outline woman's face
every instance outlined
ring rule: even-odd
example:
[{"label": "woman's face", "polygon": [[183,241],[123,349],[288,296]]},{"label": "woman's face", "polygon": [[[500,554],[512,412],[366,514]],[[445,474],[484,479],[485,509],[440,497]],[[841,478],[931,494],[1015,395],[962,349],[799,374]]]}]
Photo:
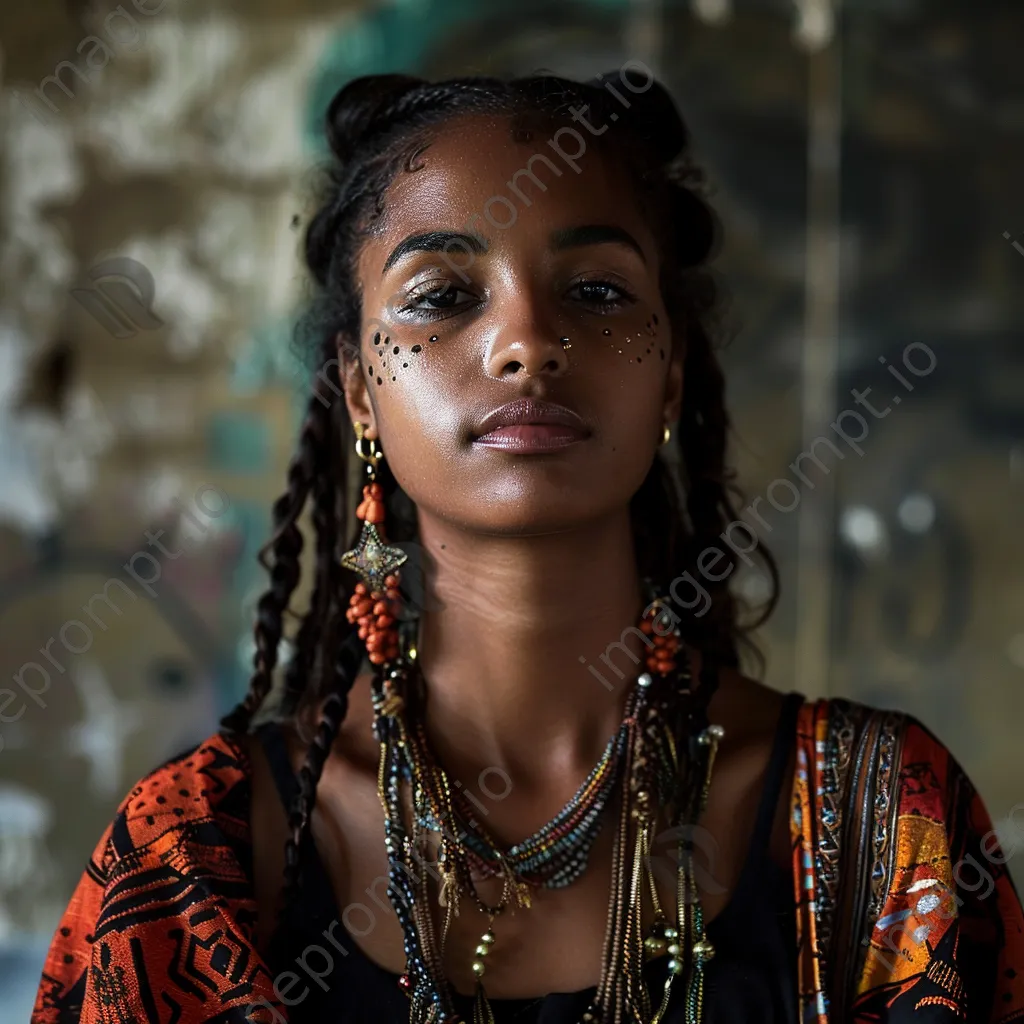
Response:
[{"label": "woman's face", "polygon": [[[399,483],[424,514],[479,532],[522,535],[558,532],[625,509],[649,470],[665,424],[678,419],[682,379],[681,356],[675,349],[659,287],[659,262],[654,238],[623,171],[602,154],[585,129],[535,128],[525,140],[507,117],[478,115],[458,119],[437,130],[411,171],[402,170],[384,195],[384,213],[357,261],[362,300],[360,363],[343,359],[348,410],[380,444]],[[520,409],[521,422],[491,430],[484,418],[519,398],[554,403],[578,415],[579,423],[528,426],[544,416]]]}]

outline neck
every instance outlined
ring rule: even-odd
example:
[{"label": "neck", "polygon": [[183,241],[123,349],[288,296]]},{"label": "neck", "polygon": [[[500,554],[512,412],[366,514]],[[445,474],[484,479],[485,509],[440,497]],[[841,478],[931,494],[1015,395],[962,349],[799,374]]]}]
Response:
[{"label": "neck", "polygon": [[421,514],[420,535],[428,566],[426,608],[422,614],[417,657],[427,686],[427,730],[437,754],[453,778],[476,778],[482,768],[492,767],[540,785],[553,775],[575,775],[595,762],[620,723],[626,696],[643,665],[647,649],[636,626],[645,606],[627,515],[601,521],[571,534],[516,538],[470,535]]}]

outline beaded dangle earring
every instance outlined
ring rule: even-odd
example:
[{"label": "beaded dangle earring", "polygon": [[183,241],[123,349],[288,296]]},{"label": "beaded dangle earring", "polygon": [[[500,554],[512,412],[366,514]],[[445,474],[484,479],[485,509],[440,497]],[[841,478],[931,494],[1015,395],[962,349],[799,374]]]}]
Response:
[{"label": "beaded dangle earring", "polygon": [[377,480],[377,465],[385,456],[374,440],[365,438],[365,424],[355,422],[356,452],[367,465],[366,470],[369,482],[363,487],[363,498],[354,513],[364,524],[356,547],[341,555],[341,565],[361,575],[362,581],[355,586],[346,615],[348,622],[358,624],[358,635],[365,643],[371,663],[378,666],[395,659],[398,655],[399,639],[397,624],[400,598],[398,569],[407,559],[407,555],[399,548],[388,543],[384,523],[386,512],[382,486]]}]

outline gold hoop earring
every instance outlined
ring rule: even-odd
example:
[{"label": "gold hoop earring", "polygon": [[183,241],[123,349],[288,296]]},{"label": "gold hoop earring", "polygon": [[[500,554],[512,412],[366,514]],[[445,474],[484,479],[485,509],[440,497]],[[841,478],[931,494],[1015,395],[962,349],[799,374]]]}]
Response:
[{"label": "gold hoop earring", "polygon": [[[353,424],[356,437],[355,449],[358,456],[372,468],[367,472],[372,474],[376,470],[378,463],[384,459],[384,455],[374,439],[365,438],[366,425],[358,421]],[[369,444],[369,451],[364,451],[364,442]]]}]

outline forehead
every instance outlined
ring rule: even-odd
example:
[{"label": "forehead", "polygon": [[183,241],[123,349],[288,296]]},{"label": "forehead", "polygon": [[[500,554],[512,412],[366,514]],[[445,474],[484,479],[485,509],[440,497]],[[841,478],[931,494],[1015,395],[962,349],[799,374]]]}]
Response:
[{"label": "forehead", "polygon": [[553,228],[596,222],[622,225],[637,237],[646,251],[653,253],[654,242],[625,167],[580,124],[567,131],[557,122],[483,114],[460,117],[431,130],[411,164],[417,170],[400,170],[384,195],[384,211],[368,247],[377,251],[370,260],[383,261],[381,250],[414,232],[444,229],[468,229],[493,242],[525,243],[547,238]]}]

